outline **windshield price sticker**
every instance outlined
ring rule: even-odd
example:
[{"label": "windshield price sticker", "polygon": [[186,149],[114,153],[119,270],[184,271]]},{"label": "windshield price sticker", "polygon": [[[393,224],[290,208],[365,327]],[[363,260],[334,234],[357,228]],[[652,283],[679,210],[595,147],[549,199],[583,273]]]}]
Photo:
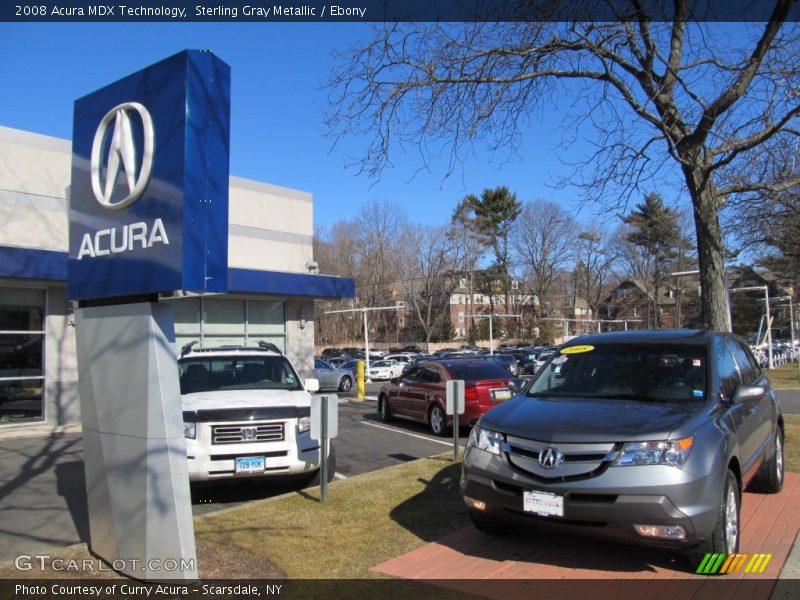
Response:
[{"label": "windshield price sticker", "polygon": [[561,349],[561,354],[569,355],[570,354],[577,354],[590,352],[594,350],[594,346],[588,345],[578,345],[576,346],[568,347]]},{"label": "windshield price sticker", "polygon": [[553,516],[564,517],[564,496],[545,492],[539,492],[533,491],[523,493],[523,499],[524,503],[523,508],[525,512],[531,512],[543,516]]}]

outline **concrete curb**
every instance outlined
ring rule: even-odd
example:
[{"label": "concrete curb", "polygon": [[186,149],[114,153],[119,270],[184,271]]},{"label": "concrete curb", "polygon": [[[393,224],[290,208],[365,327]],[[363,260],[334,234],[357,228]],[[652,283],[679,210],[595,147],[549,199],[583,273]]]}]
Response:
[{"label": "concrete curb", "polygon": [[37,425],[33,425],[29,424],[12,426],[8,429],[0,428],[0,441],[32,437],[42,437],[55,436],[67,434],[78,433],[82,432],[82,424],[79,422],[62,425],[43,424]]}]

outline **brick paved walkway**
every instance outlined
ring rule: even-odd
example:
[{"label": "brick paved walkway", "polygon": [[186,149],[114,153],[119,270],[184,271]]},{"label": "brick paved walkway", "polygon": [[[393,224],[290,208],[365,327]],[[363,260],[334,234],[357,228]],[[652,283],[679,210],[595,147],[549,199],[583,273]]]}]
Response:
[{"label": "brick paved walkway", "polygon": [[[375,567],[371,571],[406,579],[437,580],[442,585],[468,590],[467,581],[479,579],[551,580],[663,580],[651,581],[653,592],[666,584],[666,580],[721,580],[697,575],[690,570],[685,556],[681,554],[532,529],[506,537],[493,537],[470,527]],[[725,581],[748,579],[738,586],[740,592],[747,589],[752,579],[773,580],[778,577],[800,529],[800,474],[787,473],[783,492],[775,495],[745,493],[741,514],[743,526],[740,550],[750,554],[771,552],[774,556],[763,575],[741,574],[724,575]],[[546,597],[547,582],[539,582],[536,596]],[[495,586],[491,596],[503,597],[502,587]],[[594,597],[597,590],[587,581],[586,592]],[[463,585],[448,584],[441,580],[460,580]],[[748,592],[745,597],[754,598],[764,595]],[[737,595],[714,593],[715,598]]]}]

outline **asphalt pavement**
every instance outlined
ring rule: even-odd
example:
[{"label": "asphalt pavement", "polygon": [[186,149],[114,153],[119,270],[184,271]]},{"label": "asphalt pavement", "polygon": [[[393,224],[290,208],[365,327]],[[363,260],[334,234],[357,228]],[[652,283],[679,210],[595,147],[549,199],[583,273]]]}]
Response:
[{"label": "asphalt pavement", "polygon": [[[39,427],[40,435],[0,435],[0,515],[0,561],[12,560],[20,554],[42,553],[57,548],[88,541],[88,516],[86,506],[81,433],[77,428],[51,433],[44,427]],[[339,435],[333,442],[337,454],[336,477],[340,479],[452,450],[452,438],[435,438],[423,425],[401,422],[386,425],[380,421],[375,400],[356,402],[344,397],[339,402]],[[250,501],[271,497],[295,490],[300,486],[297,480],[274,480],[270,478],[254,478],[229,483],[192,485],[193,514],[204,514]]]}]

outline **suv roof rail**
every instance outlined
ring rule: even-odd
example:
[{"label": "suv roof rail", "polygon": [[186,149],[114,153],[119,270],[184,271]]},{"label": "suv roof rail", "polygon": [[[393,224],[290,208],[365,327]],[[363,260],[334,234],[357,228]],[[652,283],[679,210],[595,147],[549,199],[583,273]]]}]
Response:
[{"label": "suv roof rail", "polygon": [[180,355],[182,357],[191,352],[193,347],[198,344],[200,343],[197,339],[186,344],[181,348]]},{"label": "suv roof rail", "polygon": [[279,348],[273,343],[262,340],[259,340],[258,343],[259,348],[275,352],[279,354],[283,354]]},{"label": "suv roof rail", "polygon": [[180,356],[182,357],[194,352],[235,351],[251,352],[258,351],[263,351],[272,352],[283,355],[283,352],[273,343],[262,340],[258,341],[258,346],[235,345],[222,345],[214,347],[199,346],[199,341],[195,340],[184,345],[181,349]]}]

